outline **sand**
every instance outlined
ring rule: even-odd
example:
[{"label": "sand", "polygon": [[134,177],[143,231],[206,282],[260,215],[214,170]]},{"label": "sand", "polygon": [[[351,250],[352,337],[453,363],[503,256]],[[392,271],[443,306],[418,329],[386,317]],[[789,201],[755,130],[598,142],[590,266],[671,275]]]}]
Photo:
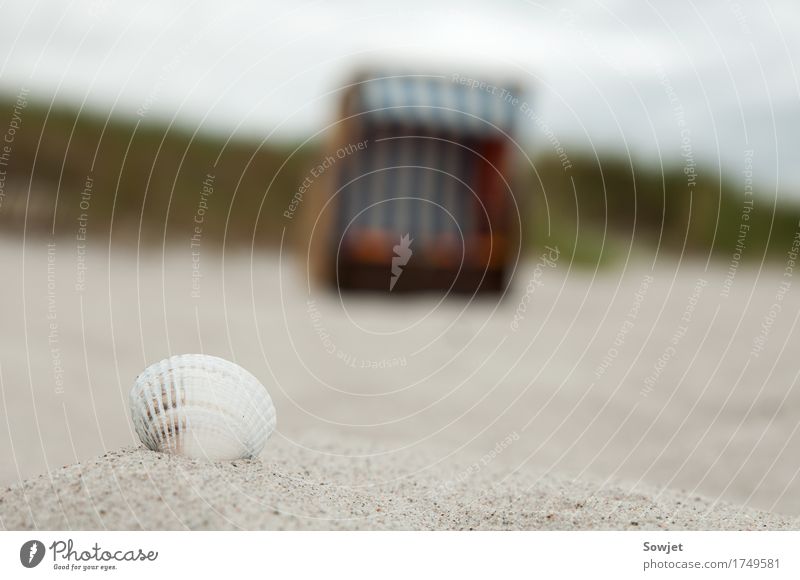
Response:
[{"label": "sand", "polygon": [[[526,473],[495,481],[484,477],[473,477],[441,486],[447,475],[442,469],[429,469],[405,478],[393,459],[372,460],[366,465],[334,456],[323,460],[299,453],[293,446],[272,442],[268,460],[243,460],[227,463],[214,463],[164,455],[141,448],[128,448],[53,472],[52,478],[41,476],[0,495],[0,522],[7,529],[153,529],[382,530],[725,530],[798,529],[798,519],[745,509],[674,491],[655,499],[655,489],[634,493],[617,486]],[[348,484],[343,484],[330,477],[347,473]]]},{"label": "sand", "polygon": [[[11,489],[0,494],[0,525],[7,528],[228,528],[543,528],[796,529],[800,508],[800,454],[798,369],[800,294],[795,284],[780,299],[781,313],[770,317],[784,277],[781,264],[759,270],[739,268],[731,282],[726,266],[643,256],[602,272],[575,269],[564,258],[552,269],[525,262],[505,299],[340,296],[308,289],[296,260],[275,254],[201,250],[199,283],[190,248],[135,252],[129,239],[113,245],[91,244],[79,271],[74,240],[28,240],[3,239],[0,254],[4,269],[20,275],[3,279],[0,316],[0,484]],[[172,354],[201,351],[234,360],[263,380],[278,408],[278,432],[257,463],[206,466],[138,451],[127,404],[129,386],[144,366]]]}]

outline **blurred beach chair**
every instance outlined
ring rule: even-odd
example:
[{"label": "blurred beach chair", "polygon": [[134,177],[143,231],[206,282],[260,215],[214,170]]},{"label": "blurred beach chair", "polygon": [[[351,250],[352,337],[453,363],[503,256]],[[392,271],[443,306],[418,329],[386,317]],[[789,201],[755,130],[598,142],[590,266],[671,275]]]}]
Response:
[{"label": "blurred beach chair", "polygon": [[516,110],[509,95],[517,94],[514,88],[490,84],[478,86],[457,76],[375,74],[362,74],[343,93],[338,120],[323,154],[309,204],[313,227],[310,250],[313,269],[322,281],[344,290],[406,291],[449,290],[461,292],[498,291],[506,287],[510,260],[517,255],[518,231],[509,175],[515,145],[511,138]]}]

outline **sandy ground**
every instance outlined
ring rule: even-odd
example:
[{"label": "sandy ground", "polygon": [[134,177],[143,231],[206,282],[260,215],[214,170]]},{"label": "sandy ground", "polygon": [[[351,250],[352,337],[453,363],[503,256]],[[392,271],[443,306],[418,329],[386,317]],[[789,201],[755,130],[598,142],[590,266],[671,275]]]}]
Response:
[{"label": "sandy ground", "polygon": [[[516,283],[503,300],[392,296],[388,299],[309,292],[296,261],[279,255],[200,251],[197,271],[189,247],[137,253],[129,245],[90,244],[83,264],[78,258],[75,240],[56,240],[48,256],[48,240],[3,240],[0,248],[3,277],[0,315],[0,481],[9,488],[0,494],[0,525],[7,528],[220,528],[586,528],[753,529],[800,528],[800,435],[798,431],[798,290],[777,264],[762,271],[739,269],[727,283],[727,266],[642,257],[602,273],[573,269],[565,256],[552,268],[529,261],[517,272]],[[132,449],[138,444],[129,421],[126,395],[135,376],[148,364],[180,352],[204,352],[235,360],[263,380],[278,407],[278,430],[258,461],[207,465]]]},{"label": "sandy ground", "polygon": [[[276,442],[267,460],[209,463],[129,448],[53,472],[52,477],[42,476],[3,494],[2,504],[18,507],[0,510],[5,528],[74,529],[308,529],[493,530],[726,529],[755,530],[797,529],[798,520],[675,492],[658,495],[652,488],[633,493],[618,486],[537,475],[528,470],[503,479],[481,474],[468,479],[443,481],[441,469],[432,469],[418,458],[384,457],[343,461],[338,452],[366,452],[354,446],[337,447],[317,446],[335,454],[331,456],[299,451],[295,446]],[[406,472],[412,466],[419,470],[414,474]]]}]

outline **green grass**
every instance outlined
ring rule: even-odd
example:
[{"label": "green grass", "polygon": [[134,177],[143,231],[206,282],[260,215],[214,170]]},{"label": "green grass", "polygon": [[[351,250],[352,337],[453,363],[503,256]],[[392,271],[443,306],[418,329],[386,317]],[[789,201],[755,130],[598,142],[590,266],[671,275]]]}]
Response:
[{"label": "green grass", "polygon": [[[669,166],[664,169],[644,163],[631,164],[628,160],[612,157],[596,159],[587,156],[572,158],[572,168],[564,170],[557,159],[541,158],[535,160],[535,172],[530,173],[517,190],[531,192],[532,201],[527,212],[534,226],[526,230],[528,247],[561,242],[574,252],[576,260],[586,265],[612,263],[631,252],[635,255],[657,250],[667,256],[684,253],[697,258],[729,261],[740,241],[740,232],[745,231],[743,261],[784,260],[794,237],[800,229],[800,207],[795,203],[777,202],[755,190],[752,195],[745,195],[744,180],[718,179],[712,171],[699,170],[695,185],[690,186],[681,166]],[[752,200],[752,209],[747,213],[744,206]]]},{"label": "green grass", "polygon": [[[204,239],[222,240],[224,233],[230,243],[275,243],[285,222],[281,216],[311,158],[315,157],[310,146],[293,155],[294,145],[263,145],[251,139],[234,139],[226,144],[227,137],[210,133],[194,134],[183,126],[170,128],[145,121],[137,125],[136,120],[112,117],[106,125],[105,119],[63,108],[48,111],[32,102],[25,110],[21,129],[14,140],[8,174],[4,207],[0,208],[0,223],[3,228],[19,228],[25,215],[23,199],[31,188],[28,218],[28,229],[50,232],[54,221],[56,235],[74,233],[78,217],[86,212],[92,236],[108,235],[110,229],[142,234],[144,241],[160,242],[162,238],[185,238],[191,235],[204,181],[212,173],[214,193],[208,197],[208,210],[204,216]],[[89,210],[84,213],[79,204],[88,177],[93,179],[92,193]],[[11,118],[12,101],[0,103],[0,128]]]}]

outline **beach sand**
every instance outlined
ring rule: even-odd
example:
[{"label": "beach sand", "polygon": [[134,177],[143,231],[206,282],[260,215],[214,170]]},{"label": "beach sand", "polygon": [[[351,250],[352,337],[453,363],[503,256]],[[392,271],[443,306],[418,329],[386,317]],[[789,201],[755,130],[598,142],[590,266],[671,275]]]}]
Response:
[{"label": "beach sand", "polygon": [[446,469],[422,469],[411,477],[397,467],[397,458],[373,458],[365,462],[346,459],[354,449],[326,450],[335,454],[321,459],[317,454],[299,453],[294,446],[272,442],[268,459],[215,463],[170,456],[139,448],[128,448],[55,471],[51,477],[41,476],[0,495],[0,521],[8,529],[151,529],[384,530],[758,530],[798,529],[798,520],[673,491],[659,496],[654,488],[632,492],[615,485],[522,473],[498,480],[482,476],[453,480]]},{"label": "beach sand", "polygon": [[[770,319],[783,278],[780,264],[760,270],[738,269],[732,282],[726,267],[696,262],[648,261],[645,256],[602,272],[572,269],[567,258],[542,270],[533,260],[522,265],[505,299],[478,298],[340,296],[307,288],[298,262],[285,255],[202,252],[198,279],[190,249],[132,250],[130,241],[91,245],[79,268],[73,240],[30,239],[26,244],[8,238],[0,246],[3,267],[20,275],[4,279],[0,313],[0,480],[0,526],[7,528],[260,528],[759,529],[800,528],[800,456],[798,368],[800,293],[793,287],[780,298],[781,312]],[[208,465],[138,450],[126,400],[131,384],[144,367],[174,353],[203,352],[236,361],[259,377],[275,400],[279,428],[258,461]]]}]

